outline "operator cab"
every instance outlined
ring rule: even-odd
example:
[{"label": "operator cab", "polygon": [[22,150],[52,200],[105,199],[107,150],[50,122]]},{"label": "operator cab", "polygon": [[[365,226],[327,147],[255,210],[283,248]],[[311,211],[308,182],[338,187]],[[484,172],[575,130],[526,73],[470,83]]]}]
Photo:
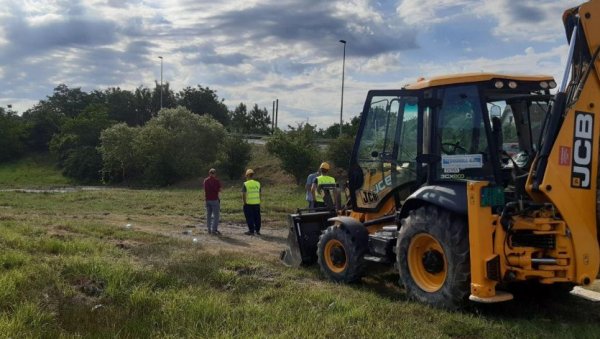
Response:
[{"label": "operator cab", "polygon": [[550,89],[557,86],[552,78],[544,76],[514,76],[494,74],[465,74],[423,80],[399,90],[370,90],[363,109],[360,126],[352,156],[349,178],[350,196],[355,212],[375,212],[390,198],[395,199],[395,206],[399,207],[408,196],[421,186],[451,181],[485,180],[505,187],[508,192],[522,191],[514,185],[524,185],[517,179],[528,172],[532,160],[539,147],[539,140],[551,98]]}]

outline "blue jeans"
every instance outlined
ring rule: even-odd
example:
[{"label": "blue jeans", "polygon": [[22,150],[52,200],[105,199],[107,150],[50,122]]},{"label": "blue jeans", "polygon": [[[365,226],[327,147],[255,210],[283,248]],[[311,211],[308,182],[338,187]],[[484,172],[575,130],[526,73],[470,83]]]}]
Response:
[{"label": "blue jeans", "polygon": [[218,230],[218,226],[220,215],[220,200],[206,200],[206,209],[207,211],[206,216],[206,220],[207,228],[209,232],[213,232]]},{"label": "blue jeans", "polygon": [[261,225],[261,220],[260,205],[251,205],[245,204],[243,207],[244,214],[245,216],[249,231],[257,233],[260,231]]}]

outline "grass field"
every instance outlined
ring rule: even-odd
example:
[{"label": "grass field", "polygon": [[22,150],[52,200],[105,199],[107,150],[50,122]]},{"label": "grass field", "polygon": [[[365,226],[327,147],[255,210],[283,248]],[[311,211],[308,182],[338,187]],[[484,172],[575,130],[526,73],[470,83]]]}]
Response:
[{"label": "grass field", "polygon": [[[330,337],[353,338],[361,337],[480,338],[553,338],[562,337],[595,338],[600,332],[600,306],[574,297],[551,299],[526,292],[518,300],[496,305],[476,305],[459,313],[430,308],[407,300],[403,290],[397,283],[397,273],[378,267],[359,284],[339,285],[325,281],[315,267],[301,270],[282,267],[277,257],[257,254],[252,246],[241,244],[237,250],[220,250],[212,245],[164,235],[187,224],[196,224],[203,216],[199,190],[193,189],[134,190],[122,188],[61,193],[25,193],[13,191],[0,191],[0,337],[242,337]],[[271,228],[284,227],[285,216],[299,204],[303,204],[302,192],[291,184],[272,184],[265,193],[264,216]],[[224,222],[237,223],[243,220],[239,206],[239,182],[229,182],[223,198]],[[152,231],[122,227],[127,223],[152,225]],[[4,177],[4,167],[0,167],[0,178]]]},{"label": "grass field", "polygon": [[33,155],[19,161],[0,165],[0,187],[5,188],[20,188],[24,187],[33,188],[41,187],[45,188],[52,187],[58,187],[70,185],[71,181],[63,176],[55,167],[52,160],[47,156]]}]

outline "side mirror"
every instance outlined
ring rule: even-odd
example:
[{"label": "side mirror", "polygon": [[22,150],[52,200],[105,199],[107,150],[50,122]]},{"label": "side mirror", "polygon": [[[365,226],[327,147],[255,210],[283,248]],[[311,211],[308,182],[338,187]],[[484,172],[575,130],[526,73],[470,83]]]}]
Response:
[{"label": "side mirror", "polygon": [[380,155],[379,154],[377,151],[372,151],[371,153],[371,157],[376,158]]}]

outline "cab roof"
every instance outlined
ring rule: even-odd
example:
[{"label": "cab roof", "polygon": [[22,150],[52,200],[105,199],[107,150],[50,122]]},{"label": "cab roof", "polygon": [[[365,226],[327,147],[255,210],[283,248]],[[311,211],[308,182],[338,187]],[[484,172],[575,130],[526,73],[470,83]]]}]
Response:
[{"label": "cab roof", "polygon": [[533,81],[537,82],[546,81],[552,81],[554,80],[552,76],[544,75],[529,75],[507,74],[485,73],[464,73],[460,74],[453,74],[433,77],[426,79],[427,78],[422,78],[413,83],[406,85],[403,89],[416,90],[445,85],[465,83],[472,83],[485,81],[489,81],[493,79],[500,79],[520,81]]}]

